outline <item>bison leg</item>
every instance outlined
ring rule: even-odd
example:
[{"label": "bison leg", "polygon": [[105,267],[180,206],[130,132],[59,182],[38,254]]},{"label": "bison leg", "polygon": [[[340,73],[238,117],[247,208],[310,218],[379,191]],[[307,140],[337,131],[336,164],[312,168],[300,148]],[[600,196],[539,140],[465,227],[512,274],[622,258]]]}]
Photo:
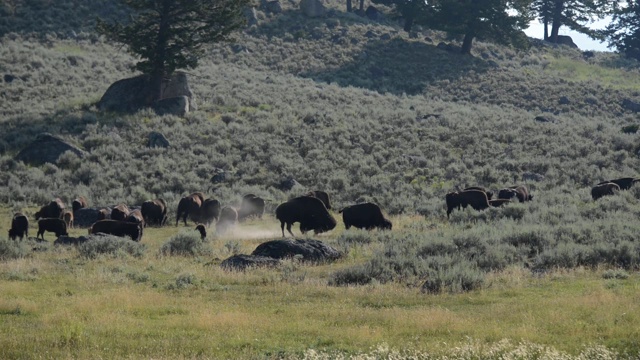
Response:
[{"label": "bison leg", "polygon": [[281,221],[281,224],[282,236],[285,237],[284,232],[285,222],[283,221]]},{"label": "bison leg", "polygon": [[295,237],[296,236],[292,233],[291,226],[292,228],[292,223],[287,223],[287,231],[293,236],[291,237]]}]

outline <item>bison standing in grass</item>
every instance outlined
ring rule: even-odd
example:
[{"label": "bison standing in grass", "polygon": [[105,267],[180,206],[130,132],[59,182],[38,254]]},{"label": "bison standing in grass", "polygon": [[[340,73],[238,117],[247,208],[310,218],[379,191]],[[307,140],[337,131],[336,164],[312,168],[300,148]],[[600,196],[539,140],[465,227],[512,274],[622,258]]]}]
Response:
[{"label": "bison standing in grass", "polygon": [[65,223],[68,229],[72,229],[73,228],[74,220],[74,216],[73,212],[68,210],[64,210],[62,214],[61,213],[61,217]]},{"label": "bison standing in grass", "polygon": [[166,203],[164,199],[158,198],[158,199],[146,201],[142,204],[141,209],[141,213],[146,225],[152,225],[163,226],[167,219],[167,208]]},{"label": "bison standing in grass", "polygon": [[302,196],[290,200],[279,205],[276,209],[276,217],[281,223],[282,234],[284,238],[284,228],[286,223],[288,233],[295,237],[291,230],[291,226],[296,222],[300,222],[300,229],[303,234],[307,231],[313,230],[316,234],[334,229],[336,225],[336,221],[327,210],[323,202],[316,197]]},{"label": "bison standing in grass", "polygon": [[79,196],[78,198],[74,199],[72,203],[72,207],[73,213],[82,208],[86,208],[88,205],[88,203],[85,197],[83,196]]},{"label": "bison standing in grass", "polygon": [[591,196],[594,201],[604,196],[615,195],[615,193],[621,190],[621,188],[618,184],[610,182],[604,182],[606,183],[601,183],[595,186],[591,190]]},{"label": "bison standing in grass", "polygon": [[140,224],[130,222],[114,220],[101,220],[94,223],[89,230],[89,234],[103,233],[120,237],[129,237],[133,240],[139,242],[143,235],[143,226]]},{"label": "bison standing in grass", "polygon": [[511,199],[515,197],[521,202],[531,201],[533,199],[533,195],[531,195],[526,187],[522,185],[518,186],[512,186],[508,188],[502,189],[499,191],[498,196],[499,199]]},{"label": "bison standing in grass", "polygon": [[242,202],[239,210],[238,211],[238,220],[242,221],[247,218],[252,217],[256,217],[261,219],[264,213],[265,205],[265,200],[253,194],[248,194],[243,197]]},{"label": "bison standing in grass", "polygon": [[130,211],[127,205],[125,204],[120,204],[116,206],[111,210],[111,219],[113,220],[124,221],[125,219],[128,215]]},{"label": "bison standing in grass", "polygon": [[621,191],[622,190],[626,190],[630,189],[633,185],[634,184],[640,181],[640,178],[626,177],[625,178],[621,178],[610,180],[604,181],[597,184],[597,185],[601,185],[609,183],[613,183],[618,185]]},{"label": "bison standing in grass", "polygon": [[193,193],[182,198],[179,202],[176,217],[176,225],[177,227],[181,217],[183,221],[185,226],[187,226],[187,217],[189,217],[196,222],[199,222],[200,214],[200,210],[202,205],[204,201],[204,197],[202,193]]},{"label": "bison standing in grass", "polygon": [[319,190],[313,190],[304,195],[307,196],[314,197],[320,199],[328,210],[332,209],[331,208],[330,198],[327,192]]},{"label": "bison standing in grass", "polygon": [[219,201],[215,199],[206,199],[201,206],[199,220],[207,226],[210,226],[215,219],[217,221],[221,216],[221,205]]},{"label": "bison standing in grass", "polygon": [[463,190],[463,191],[472,190],[476,190],[480,191],[485,192],[486,195],[488,200],[492,200],[493,194],[494,193],[490,191],[483,187],[475,186],[473,187],[468,187],[464,189]]},{"label": "bison standing in grass", "polygon": [[11,228],[8,232],[9,239],[15,240],[16,237],[19,237],[21,241],[24,237],[28,237],[29,220],[24,214],[20,213],[15,213],[12,219]]},{"label": "bison standing in grass", "polygon": [[342,215],[346,230],[353,226],[360,229],[364,228],[368,230],[375,228],[391,230],[392,228],[392,223],[384,217],[380,208],[377,204],[368,202],[345,207],[339,211]]},{"label": "bison standing in grass", "polygon": [[223,234],[235,225],[238,219],[238,212],[232,207],[226,206],[221,209],[219,219],[216,225],[216,234]]},{"label": "bison standing in grass", "polygon": [[64,202],[60,198],[56,198],[47,205],[41,207],[39,211],[35,213],[35,219],[37,220],[43,218],[61,218],[62,213],[65,208]]},{"label": "bison standing in grass", "polygon": [[36,238],[40,238],[41,237],[44,241],[44,235],[45,231],[51,232],[55,233],[56,237],[64,236],[68,236],[67,228],[66,224],[63,219],[57,218],[43,218],[38,221],[38,230]]},{"label": "bison standing in grass", "polygon": [[486,193],[482,191],[476,190],[468,190],[466,191],[454,192],[446,194],[447,216],[449,218],[451,212],[455,209],[465,208],[469,206],[476,210],[482,210],[487,209],[490,205]]},{"label": "bison standing in grass", "polygon": [[130,211],[126,218],[125,217],[125,221],[137,224],[141,224],[144,228],[145,224],[144,217],[143,218],[141,210],[137,209]]}]

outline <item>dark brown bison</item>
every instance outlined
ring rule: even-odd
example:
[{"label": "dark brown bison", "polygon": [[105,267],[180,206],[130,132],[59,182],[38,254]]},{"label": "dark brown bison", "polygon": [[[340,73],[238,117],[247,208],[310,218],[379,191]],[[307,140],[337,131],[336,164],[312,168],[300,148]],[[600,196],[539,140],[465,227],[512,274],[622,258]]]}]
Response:
[{"label": "dark brown bison", "polygon": [[240,209],[238,211],[238,220],[242,221],[250,217],[256,217],[261,219],[264,213],[265,205],[265,200],[253,194],[248,194],[243,197]]},{"label": "dark brown bison", "polygon": [[238,215],[237,211],[232,207],[226,206],[220,210],[220,215],[218,221],[216,225],[216,234],[223,234],[235,225],[238,219]]},{"label": "dark brown bison", "polygon": [[124,221],[112,220],[101,220],[94,223],[89,230],[89,234],[94,234],[101,233],[108,234],[120,237],[128,237],[135,241],[140,241],[143,235],[143,225]]},{"label": "dark brown bison", "polygon": [[166,223],[167,217],[167,208],[165,200],[161,198],[158,198],[154,200],[149,200],[144,202],[141,207],[141,212],[144,219],[146,225],[153,225],[162,226]]},{"label": "dark brown bison", "polygon": [[57,199],[52,200],[49,204],[41,207],[39,211],[35,213],[36,220],[43,218],[60,218],[62,213],[65,208],[64,202],[59,198],[55,198]]},{"label": "dark brown bison", "polygon": [[204,201],[204,196],[200,193],[193,193],[180,199],[178,206],[176,218],[176,227],[181,217],[186,227],[187,223],[187,216],[197,223],[199,222],[200,214],[200,209]]},{"label": "dark brown bison", "polygon": [[206,199],[201,206],[199,220],[207,226],[210,226],[215,219],[217,221],[221,216],[221,205],[219,201],[215,199]]},{"label": "dark brown bison", "polygon": [[80,196],[75,199],[74,199],[72,203],[72,207],[73,213],[82,208],[86,208],[88,205],[86,198],[84,196]]},{"label": "dark brown bison", "polygon": [[130,210],[126,204],[120,204],[112,208],[110,216],[111,220],[124,221],[126,217],[127,217],[130,211]]},{"label": "dark brown bison", "polygon": [[285,224],[289,233],[294,236],[291,230],[291,226],[296,222],[300,222],[300,229],[303,234],[307,231],[313,230],[316,234],[334,229],[336,225],[336,221],[328,211],[322,201],[315,197],[301,196],[290,200],[279,205],[276,209],[276,218],[281,222],[281,226],[283,237]]},{"label": "dark brown bison", "polygon": [[110,209],[106,208],[102,208],[99,210],[98,219],[96,220],[104,220],[109,218],[111,213]]},{"label": "dark brown bison", "polygon": [[475,187],[468,187],[464,189],[463,190],[463,191],[472,190],[484,191],[487,196],[488,200],[491,200],[493,196],[493,192],[490,191],[483,187],[473,186]]},{"label": "dark brown bison", "polygon": [[615,183],[610,182],[608,183],[602,183],[595,186],[591,189],[591,196],[594,201],[604,196],[613,195],[617,192],[621,190],[621,187]]},{"label": "dark brown bison", "polygon": [[489,200],[489,205],[492,207],[501,207],[510,203],[511,203],[511,200],[507,199],[491,199],[493,200]]},{"label": "dark brown bison", "polygon": [[328,210],[332,209],[331,208],[331,205],[329,196],[327,192],[319,190],[313,190],[304,195],[307,196],[314,197],[320,199]]},{"label": "dark brown bison", "polygon": [[476,210],[484,210],[490,206],[488,200],[486,193],[482,191],[476,190],[466,190],[468,191],[454,192],[446,194],[447,214],[448,219],[450,214],[455,208],[459,209],[460,207],[465,208],[469,206]]},{"label": "dark brown bison", "polygon": [[367,202],[346,207],[340,210],[343,215],[343,219],[346,230],[353,226],[360,229],[364,228],[368,230],[375,228],[392,230],[392,223],[384,217],[379,206],[375,203]]},{"label": "dark brown bison", "polygon": [[598,185],[602,185],[608,183],[614,183],[618,185],[621,191],[622,190],[627,190],[631,188],[635,183],[640,182],[640,178],[626,177],[625,178],[621,178],[610,180],[604,181],[597,184]]},{"label": "dark brown bison", "polygon": [[29,220],[24,214],[20,213],[15,213],[12,219],[11,228],[8,232],[9,239],[15,240],[16,237],[19,237],[21,241],[25,236],[28,237]]},{"label": "dark brown bison", "polygon": [[66,224],[63,219],[57,218],[43,218],[38,221],[38,227],[37,238],[41,237],[44,241],[44,235],[45,231],[51,232],[55,233],[56,237],[64,236],[68,236],[67,228]]},{"label": "dark brown bison", "polygon": [[197,231],[200,233],[202,241],[203,239],[204,241],[207,235],[205,226],[202,224],[198,224],[195,229]]},{"label": "dark brown bison", "polygon": [[65,223],[68,229],[72,229],[73,228],[74,220],[74,215],[72,211],[68,210],[64,210],[61,215],[61,217]]},{"label": "dark brown bison", "polygon": [[521,202],[531,201],[533,199],[533,195],[530,194],[525,186],[522,185],[518,186],[513,186],[506,188],[500,190],[498,194],[498,199],[511,199],[515,197]]},{"label": "dark brown bison", "polygon": [[140,209],[137,209],[130,211],[124,221],[133,223],[140,224],[144,227],[145,226],[145,222],[144,218]]}]

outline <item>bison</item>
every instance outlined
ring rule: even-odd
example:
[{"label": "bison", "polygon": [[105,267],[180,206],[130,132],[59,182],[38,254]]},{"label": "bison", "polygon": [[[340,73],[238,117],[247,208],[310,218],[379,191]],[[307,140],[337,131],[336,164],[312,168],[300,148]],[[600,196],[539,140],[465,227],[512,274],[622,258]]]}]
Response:
[{"label": "bison", "polygon": [[146,225],[153,225],[162,226],[166,223],[167,217],[167,208],[165,200],[161,198],[158,198],[154,200],[149,200],[144,202],[141,207],[141,212]]},{"label": "bison", "polygon": [[111,213],[111,217],[109,217],[113,220],[124,221],[125,219],[128,215],[130,211],[130,210],[126,204],[120,204],[112,208]]},{"label": "bison", "polygon": [[291,230],[291,226],[296,222],[300,222],[300,229],[303,234],[307,231],[313,230],[316,234],[334,229],[336,225],[336,221],[326,208],[323,202],[316,197],[302,196],[290,200],[279,205],[276,209],[276,218],[281,222],[281,226],[283,237],[285,224],[289,233],[294,236]]},{"label": "bison", "polygon": [[37,220],[43,218],[60,218],[62,213],[65,208],[64,202],[59,198],[55,198],[57,199],[52,200],[49,204],[41,207],[39,211],[35,213],[35,219]]},{"label": "bison", "polygon": [[101,233],[108,234],[120,237],[129,237],[133,240],[139,242],[143,235],[143,228],[142,224],[133,223],[124,221],[114,220],[101,220],[94,223],[89,230],[89,234],[94,234]]},{"label": "bison", "polygon": [[137,209],[130,211],[124,221],[132,223],[141,224],[144,228],[145,224],[144,218],[141,211],[142,210]]},{"label": "bison", "polygon": [[317,198],[321,200],[325,206],[327,210],[331,209],[330,199],[328,193],[324,191],[318,190],[312,190],[314,191],[310,191],[304,196],[308,196]]},{"label": "bison", "polygon": [[68,210],[64,210],[61,215],[61,217],[65,223],[67,227],[67,228],[71,229],[73,228],[74,220],[74,216],[73,212]]},{"label": "bison", "polygon": [[486,193],[482,191],[476,190],[468,190],[466,191],[454,192],[446,194],[447,214],[448,219],[450,214],[454,209],[458,209],[461,207],[466,209],[467,206],[471,206],[474,210],[483,210],[489,207],[489,202]]},{"label": "bison", "polygon": [[72,203],[72,207],[73,213],[82,208],[86,208],[88,205],[86,198],[84,196],[80,196],[75,199],[74,199]]},{"label": "bison", "polygon": [[607,183],[602,183],[598,184],[591,189],[591,196],[594,201],[604,196],[613,195],[617,192],[621,190],[621,188],[618,184],[611,182]]},{"label": "bison", "polygon": [[472,190],[476,190],[485,192],[486,195],[488,200],[491,200],[493,196],[493,192],[490,191],[483,187],[475,186],[471,187],[464,188],[463,191]]},{"label": "bison", "polygon": [[16,237],[19,237],[21,241],[25,236],[28,237],[28,233],[29,221],[25,215],[21,213],[15,213],[12,219],[11,228],[8,232],[9,239],[15,240]]},{"label": "bison", "polygon": [[343,219],[346,230],[353,226],[360,229],[364,228],[368,230],[375,228],[392,230],[392,223],[384,217],[379,206],[375,203],[367,202],[346,207],[338,211],[343,214]]},{"label": "bison", "polygon": [[498,194],[498,199],[510,199],[515,197],[521,202],[531,201],[533,199],[533,195],[529,194],[528,190],[525,186],[521,185],[519,186],[513,186],[506,188],[500,190]]},{"label": "bison", "polygon": [[207,235],[205,226],[202,224],[198,224],[195,229],[195,230],[199,232],[201,236],[201,240],[203,240],[204,241]]},{"label": "bison", "polygon": [[631,188],[636,182],[640,182],[640,178],[626,177],[625,178],[621,178],[610,180],[604,181],[597,184],[598,185],[602,185],[608,183],[613,183],[618,185],[621,191],[622,190],[627,190]]},{"label": "bison", "polygon": [[265,200],[253,194],[248,194],[243,197],[240,209],[238,211],[238,220],[241,221],[250,217],[254,216],[261,219],[264,213],[265,205]]},{"label": "bison", "polygon": [[44,241],[44,235],[45,231],[51,232],[55,233],[56,237],[64,236],[68,236],[67,228],[66,224],[63,219],[57,218],[43,218],[38,220],[38,230],[36,238],[41,237]]},{"label": "bison", "polygon": [[200,193],[193,193],[184,197],[179,201],[176,218],[176,225],[177,227],[179,222],[181,217],[186,227],[187,224],[187,217],[189,217],[193,220],[197,222],[199,221],[200,213],[200,209],[204,200],[204,196]]},{"label": "bison", "polygon": [[106,208],[102,208],[99,210],[98,219],[96,220],[104,220],[109,218],[111,213],[110,209]]},{"label": "bison", "polygon": [[511,200],[509,199],[492,199],[488,200],[490,206],[493,207],[501,207],[510,203],[511,203]]},{"label": "bison", "polygon": [[200,214],[199,218],[201,222],[208,226],[215,220],[217,221],[221,216],[221,205],[219,201],[215,199],[205,199],[200,209]]},{"label": "bison", "polygon": [[228,230],[235,225],[238,219],[238,215],[237,211],[232,207],[226,206],[220,210],[220,215],[218,221],[216,225],[216,233],[221,234],[225,233]]}]

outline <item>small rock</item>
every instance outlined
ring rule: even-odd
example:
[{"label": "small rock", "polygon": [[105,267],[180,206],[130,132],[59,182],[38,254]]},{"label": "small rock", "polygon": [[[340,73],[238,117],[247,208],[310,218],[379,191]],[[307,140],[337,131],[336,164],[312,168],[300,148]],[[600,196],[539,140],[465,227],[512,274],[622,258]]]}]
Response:
[{"label": "small rock", "polygon": [[261,256],[240,254],[232,256],[221,263],[221,268],[227,271],[243,271],[248,268],[265,267],[273,267],[278,266],[281,262],[280,260],[269,257]]},{"label": "small rock", "polygon": [[339,259],[342,255],[339,251],[332,247],[325,244],[318,240],[310,239],[286,239],[282,240],[273,240],[260,244],[252,253],[252,255],[263,256],[278,259],[292,258],[297,256],[301,256],[302,260],[316,262],[325,262]]}]

